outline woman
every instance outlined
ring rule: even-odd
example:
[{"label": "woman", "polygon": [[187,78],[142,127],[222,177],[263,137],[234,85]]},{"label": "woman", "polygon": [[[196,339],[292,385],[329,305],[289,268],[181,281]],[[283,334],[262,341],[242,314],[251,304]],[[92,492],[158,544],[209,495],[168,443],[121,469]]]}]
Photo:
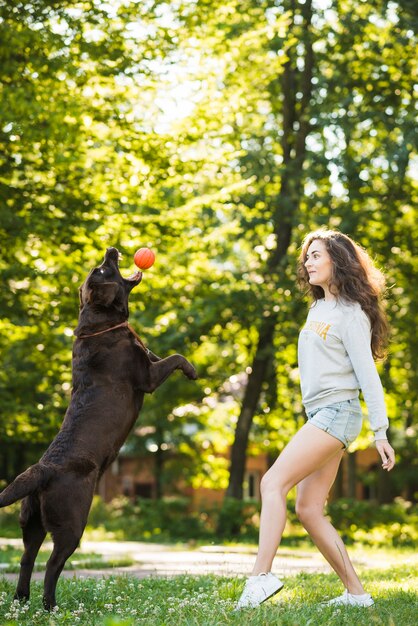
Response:
[{"label": "woman", "polygon": [[318,230],[305,237],[299,262],[299,277],[313,298],[306,323],[299,336],[298,355],[302,397],[308,420],[288,444],[261,481],[262,505],[258,554],[252,573],[235,608],[255,607],[278,592],[284,585],[270,570],[286,523],[286,495],[297,484],[296,510],[298,517],[318,548],[342,581],[345,590],[342,595],[327,602],[334,605],[345,604],[366,607],[374,604],[372,597],[365,591],[355,571],[340,537],[323,512],[328,493],[335,479],[344,450],[356,439],[362,427],[362,415],[358,397],[360,388],[368,408],[369,420],[384,470],[391,471],[395,462],[395,454],[386,437],[388,425],[382,387],[373,359],[381,357],[387,335],[387,323],[380,304],[384,283],[383,275],[376,269],[367,253],[347,236],[336,231]]}]

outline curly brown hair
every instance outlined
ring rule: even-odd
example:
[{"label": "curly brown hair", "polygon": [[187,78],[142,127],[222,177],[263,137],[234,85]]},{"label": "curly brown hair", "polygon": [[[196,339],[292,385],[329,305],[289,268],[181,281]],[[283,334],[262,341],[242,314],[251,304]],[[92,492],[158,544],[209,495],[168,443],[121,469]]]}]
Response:
[{"label": "curly brown hair", "polygon": [[358,303],[369,318],[372,333],[371,346],[373,357],[379,359],[385,357],[385,350],[388,340],[389,328],[382,300],[385,288],[385,278],[381,271],[376,267],[366,251],[346,235],[334,230],[320,229],[308,234],[303,241],[298,267],[298,279],[300,284],[312,298],[316,301],[324,297],[324,291],[321,286],[309,284],[309,275],[306,269],[307,251],[313,241],[319,240],[324,243],[332,261],[332,272],[329,287],[330,292],[338,298],[346,301]]}]

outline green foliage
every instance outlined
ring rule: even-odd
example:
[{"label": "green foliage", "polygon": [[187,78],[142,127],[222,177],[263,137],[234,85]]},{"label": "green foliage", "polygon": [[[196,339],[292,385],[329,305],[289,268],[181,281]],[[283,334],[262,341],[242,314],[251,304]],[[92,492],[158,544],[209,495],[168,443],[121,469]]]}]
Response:
[{"label": "green foliage", "polygon": [[[260,506],[258,502],[249,500],[240,501],[232,498],[226,500],[223,506],[203,506],[196,510],[191,510],[190,501],[185,498],[166,498],[156,502],[140,498],[134,503],[125,498],[120,498],[106,505],[99,497],[95,497],[88,523],[90,529],[98,527],[120,539],[162,541],[215,540],[241,542],[257,542],[258,538]],[[327,514],[346,542],[375,546],[395,546],[409,547],[415,545],[418,538],[417,531],[417,509],[409,503],[399,499],[393,504],[376,506],[376,503],[342,499],[328,504]],[[296,517],[294,509],[294,500],[289,500],[288,505],[288,520],[283,539],[283,545],[294,545],[305,541],[309,538]]]},{"label": "green foliage", "polygon": [[[381,372],[400,463],[388,487],[412,500],[416,491],[417,335],[409,331],[417,325],[418,312],[414,280],[417,270],[417,187],[413,169],[416,158],[416,131],[413,92],[416,50],[416,17],[410,1],[331,2],[324,6],[314,3],[311,27],[303,27],[311,2],[212,0],[204,2],[2,2],[0,6],[0,214],[2,299],[0,303],[0,349],[3,359],[0,375],[0,476],[8,480],[38,457],[59,427],[70,396],[72,329],[76,326],[79,287],[89,269],[100,261],[107,245],[117,245],[128,260],[139,245],[154,246],[158,259],[131,300],[131,321],[152,350],[162,356],[179,350],[197,366],[201,380],[193,385],[178,375],[144,405],[137,430],[127,446],[138,453],[160,451],[159,480],[162,494],[173,476],[182,476],[188,485],[226,486],[226,467],[221,458],[232,440],[262,321],[275,316],[277,329],[271,346],[272,362],[262,386],[250,439],[253,450],[276,455],[302,421],[295,347],[307,305],[295,291],[295,266],[301,239],[308,230],[322,224],[343,229],[371,251],[388,276],[388,311],[393,330],[389,358]],[[293,217],[291,243],[279,268],[271,260],[288,222],[290,201],[297,208]],[[303,100],[306,52],[312,43],[314,56],[309,103]],[[296,153],[301,122],[308,130],[303,164],[291,158]],[[289,119],[285,96],[289,96],[297,118]],[[285,95],[282,78],[290,66],[289,82]]]},{"label": "green foliage", "polygon": [[[94,535],[98,531],[108,536],[123,540],[168,541],[229,541],[240,543],[256,543],[258,539],[260,505],[257,501],[227,499],[222,507],[202,505],[198,510],[191,510],[191,501],[186,498],[164,498],[158,501],[138,499],[135,503],[126,498],[118,498],[107,504],[99,497],[95,495],[88,521],[87,533]],[[398,498],[391,504],[376,506],[375,502],[358,501],[350,499],[340,499],[328,504],[327,513],[332,523],[338,530],[346,543],[376,547],[413,547],[418,540],[418,509],[409,502]],[[283,545],[297,545],[306,543],[309,538],[295,515],[294,502],[291,498],[288,502],[288,520],[283,539]],[[0,530],[2,537],[20,537],[20,529],[17,522],[18,518],[19,504],[0,510]]]},{"label": "green foliage", "polygon": [[190,503],[186,498],[173,498],[156,501],[144,499],[139,499],[134,503],[125,498],[114,499],[111,504],[104,504],[99,497],[95,497],[88,521],[88,528],[100,526],[120,539],[162,541],[172,539],[176,540],[201,539],[211,537],[214,531],[209,525],[209,517],[201,512],[191,512]]},{"label": "green foliage", "polygon": [[243,500],[239,500],[232,498],[225,498],[217,520],[217,534],[222,539],[228,539],[236,541],[244,540],[257,541],[258,535],[259,509],[259,503],[255,501]]},{"label": "green foliage", "polygon": [[328,515],[345,540],[351,543],[359,542],[366,545],[377,546],[415,546],[418,540],[418,506],[412,506],[410,502],[406,502],[399,498],[393,503],[376,507],[376,503],[343,498],[331,503],[327,507]]},{"label": "green foliage", "polygon": [[19,502],[4,508],[0,509],[0,535],[4,537],[17,537],[21,535],[21,530],[18,522],[20,507],[20,502]]}]

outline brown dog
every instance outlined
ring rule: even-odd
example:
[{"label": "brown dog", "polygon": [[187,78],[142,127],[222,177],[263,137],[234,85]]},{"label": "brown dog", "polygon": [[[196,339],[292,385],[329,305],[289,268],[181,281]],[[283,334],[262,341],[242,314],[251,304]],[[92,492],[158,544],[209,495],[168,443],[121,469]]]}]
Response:
[{"label": "brown dog", "polygon": [[36,556],[47,532],[51,532],[54,548],[46,567],[43,602],[46,610],[55,606],[55,590],[58,579],[67,559],[76,549],[83,534],[97,481],[116,456],[134,424],[143,403],[144,393],[151,393],[164,382],[174,370],[179,369],[190,379],[197,379],[195,368],[182,356],[177,354],[161,359],[148,350],[128,324],[128,299],[130,291],[141,282],[142,274],[138,272],[128,279],[122,278],[118,266],[119,252],[114,248],[109,248],[101,265],[90,272],[80,291],[80,312],[73,352],[73,386],[70,404],[59,432],[39,462],[18,476],[0,495],[0,508],[23,498],[20,517],[25,550],[21,560],[20,576],[14,598],[28,599],[30,594],[30,580]]}]

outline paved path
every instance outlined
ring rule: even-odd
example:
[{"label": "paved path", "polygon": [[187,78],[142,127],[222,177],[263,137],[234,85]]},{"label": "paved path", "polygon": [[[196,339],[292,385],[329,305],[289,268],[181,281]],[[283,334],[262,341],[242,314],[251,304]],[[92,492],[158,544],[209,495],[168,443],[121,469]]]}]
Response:
[{"label": "paved path", "polygon": [[[84,540],[78,551],[81,561],[83,553],[96,553],[105,559],[112,558],[130,557],[134,562],[131,566],[100,569],[88,569],[64,570],[63,575],[68,577],[79,576],[94,576],[99,577],[118,574],[128,574],[142,578],[148,576],[167,576],[184,574],[197,575],[213,574],[229,576],[234,575],[248,575],[254,562],[256,549],[245,546],[232,547],[218,546],[207,546],[195,548],[138,542],[116,542],[108,541],[96,542]],[[330,567],[319,553],[299,550],[288,550],[280,548],[272,569],[277,575],[281,576],[302,572],[331,572]],[[354,565],[364,567],[389,567],[390,563],[386,556],[375,553],[372,563],[365,557],[354,559]],[[17,539],[0,539],[0,545],[12,545],[18,549],[22,549],[22,542]],[[34,572],[34,579],[42,579],[44,572]],[[17,574],[3,574],[9,579],[15,579]],[[50,543],[45,543],[44,548],[48,549],[52,547]]]},{"label": "paved path", "polygon": [[[157,576],[166,576],[184,574],[198,575],[207,574],[232,575],[249,575],[255,558],[255,549],[247,547],[206,546],[197,548],[138,542],[116,542],[108,541],[96,542],[84,540],[78,551],[81,560],[84,553],[98,553],[103,559],[129,557],[135,562],[131,566],[108,568],[98,570],[90,569],[64,570],[63,575],[70,576],[98,576],[119,574],[123,573],[143,577],[152,575]],[[320,555],[306,552],[287,552],[283,548],[275,561],[275,572],[280,575],[303,571],[318,572],[326,572],[330,571],[329,567]],[[0,545],[11,545],[19,549],[23,548],[22,542],[17,539],[0,539]],[[43,578],[43,572],[34,572],[34,579]],[[17,574],[5,574],[6,578],[15,579]],[[45,542],[44,548],[48,549],[52,548],[51,542]]]}]

